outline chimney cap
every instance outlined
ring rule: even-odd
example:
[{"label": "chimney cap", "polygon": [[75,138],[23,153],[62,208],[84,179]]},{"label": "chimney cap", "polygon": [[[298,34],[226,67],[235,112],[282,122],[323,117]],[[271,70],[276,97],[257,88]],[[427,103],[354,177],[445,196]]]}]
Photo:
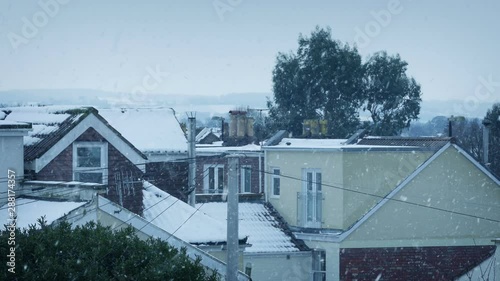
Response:
[{"label": "chimney cap", "polygon": [[246,115],[247,112],[246,111],[238,110],[230,110],[229,113],[233,115]]},{"label": "chimney cap", "polygon": [[485,127],[489,127],[492,123],[492,121],[488,118],[484,118],[486,119],[483,119],[482,123]]},{"label": "chimney cap", "polygon": [[25,123],[21,122],[13,121],[0,120],[0,129],[32,129],[32,124],[30,123]]}]

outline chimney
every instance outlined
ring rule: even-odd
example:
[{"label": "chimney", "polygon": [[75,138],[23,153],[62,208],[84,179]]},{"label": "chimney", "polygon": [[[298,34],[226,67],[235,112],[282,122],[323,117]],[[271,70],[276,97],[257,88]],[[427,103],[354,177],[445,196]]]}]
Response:
[{"label": "chimney", "polygon": [[2,120],[0,120],[0,178],[9,179],[0,181],[0,191],[5,193],[6,195],[0,197],[0,206],[5,205],[11,197],[14,198],[20,189],[19,185],[24,176],[24,148],[23,137],[28,135],[28,131],[32,130],[32,125],[27,123],[13,122]]},{"label": "chimney", "polygon": [[224,146],[236,146],[245,145],[252,142],[254,139],[254,131],[253,127],[254,123],[254,118],[250,117],[247,117],[247,112],[242,110],[233,110],[229,112],[230,116],[229,129],[228,137],[224,139]]},{"label": "chimney", "polygon": [[229,138],[235,138],[237,135],[237,116],[234,111],[230,111],[230,115],[229,132]]},{"label": "chimney", "polygon": [[490,127],[492,123],[490,119],[485,118],[482,123],[484,127],[483,130],[483,164],[486,166],[490,165],[489,164],[489,158],[488,160],[489,152],[489,133]]},{"label": "chimney", "polygon": [[328,124],[327,120],[321,119],[320,120],[316,119],[305,119],[302,124],[303,124],[303,131],[302,135],[305,137],[311,137],[315,138],[320,137],[324,137],[328,135]]},{"label": "chimney", "polygon": [[222,139],[221,140],[225,142],[228,138],[229,140],[229,125],[230,124],[223,122],[223,127],[222,132],[223,130],[221,137],[222,135]]},{"label": "chimney", "polygon": [[255,121],[253,117],[247,117],[247,136],[253,138],[254,136],[254,121]]},{"label": "chimney", "polygon": [[238,138],[242,138],[246,136],[246,131],[247,127],[246,122],[246,115],[237,115],[237,136]]}]

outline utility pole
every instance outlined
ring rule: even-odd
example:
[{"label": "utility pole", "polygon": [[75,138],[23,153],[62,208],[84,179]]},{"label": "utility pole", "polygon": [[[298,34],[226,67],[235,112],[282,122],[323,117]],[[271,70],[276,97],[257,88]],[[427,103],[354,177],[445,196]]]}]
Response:
[{"label": "utility pole", "polygon": [[483,130],[483,163],[485,166],[489,166],[489,158],[488,160],[489,154],[489,141],[490,127],[492,123],[490,119],[485,118],[482,123],[484,127]]},{"label": "utility pole", "polygon": [[238,227],[239,222],[238,213],[238,206],[239,200],[238,195],[239,185],[238,177],[239,155],[227,155],[229,169],[228,180],[227,210],[227,265],[226,280],[231,281],[237,281],[238,273],[239,250]]},{"label": "utility pole", "polygon": [[196,119],[193,114],[188,117],[188,161],[189,165],[188,176],[188,204],[195,208],[196,198],[196,181],[195,183],[196,168]]},{"label": "utility pole", "polygon": [[465,117],[461,116],[453,116],[452,114],[452,116],[448,118],[448,137],[453,137],[453,131],[452,127],[454,122],[456,121],[458,122],[462,122],[466,120]]}]

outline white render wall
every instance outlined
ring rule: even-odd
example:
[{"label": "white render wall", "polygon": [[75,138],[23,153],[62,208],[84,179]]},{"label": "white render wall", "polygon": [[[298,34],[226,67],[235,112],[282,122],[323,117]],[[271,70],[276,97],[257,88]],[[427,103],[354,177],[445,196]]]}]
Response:
[{"label": "white render wall", "polygon": [[27,134],[28,129],[0,129],[0,207],[8,202],[8,183],[7,179],[8,175],[8,170],[11,170],[15,172],[15,186],[16,184],[15,192],[19,191],[19,185],[24,176],[24,159],[23,136]]},{"label": "white render wall", "polygon": [[252,266],[251,277],[253,281],[282,280],[310,280],[312,265],[312,260],[311,251],[306,252],[274,253],[264,253],[260,254],[248,253],[244,253],[244,268],[249,264]]}]

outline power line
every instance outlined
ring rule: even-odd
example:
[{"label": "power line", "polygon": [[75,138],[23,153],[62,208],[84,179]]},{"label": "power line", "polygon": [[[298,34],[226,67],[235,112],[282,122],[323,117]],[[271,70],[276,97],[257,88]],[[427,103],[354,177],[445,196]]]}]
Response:
[{"label": "power line", "polygon": [[[196,159],[191,157],[192,158],[182,158],[170,160],[160,161],[152,161],[136,163],[131,163],[136,166],[142,165],[153,164],[173,163],[188,161],[192,159]],[[110,169],[111,166],[108,165],[108,167],[96,167],[88,168],[83,171],[87,172],[93,172]],[[9,179],[9,177],[0,177],[0,183],[7,183]],[[16,176],[16,181],[17,181],[21,178]],[[72,171],[73,171],[72,167],[71,169],[67,169]],[[217,156],[212,156],[215,157],[220,157],[219,155]],[[26,178],[26,177],[27,176],[23,177]]]},{"label": "power line", "polygon": [[[51,188],[49,189],[64,188],[65,182],[67,185],[67,182],[61,181],[61,185],[59,186],[45,186],[42,188]],[[163,161],[147,162],[150,163],[160,163],[158,164],[166,163],[170,163],[177,162],[177,160],[173,160],[175,161],[169,161],[165,162]],[[109,181],[112,177],[112,173],[108,173],[104,178],[103,176],[103,180],[105,179],[109,182]],[[160,172],[168,171],[168,168],[164,167],[162,167],[157,171]],[[141,174],[137,176],[143,178],[144,176],[150,174],[148,173],[142,173],[141,171]],[[201,173],[205,173],[208,169],[213,167],[217,165],[218,164],[213,164]],[[96,168],[95,171],[104,170],[109,168]],[[6,195],[8,196],[0,196],[0,199],[5,199],[11,196]],[[23,182],[21,178],[16,178],[16,183],[18,183],[17,181]],[[23,191],[25,192],[21,195],[27,195],[31,194],[27,191]],[[219,157],[224,157],[226,155],[218,155],[216,156],[212,156],[214,157],[221,158]],[[0,192],[0,194],[7,194],[8,190],[6,191]],[[110,184],[108,183],[109,184],[104,184],[104,186],[110,186]],[[38,190],[30,192],[33,193],[38,192]],[[4,183],[8,182],[9,181],[4,181]],[[183,158],[186,159],[191,159],[189,158]],[[1,181],[0,181],[1,184],[3,182]],[[97,182],[96,185],[98,185]]]},{"label": "power line", "polygon": [[[477,216],[461,212],[454,211],[440,208],[426,205],[409,201],[401,200],[396,198],[392,198],[386,197],[390,194],[383,196],[367,192],[356,190],[350,189],[320,182],[322,187],[323,186],[346,191],[360,194],[374,197],[382,199],[385,199],[415,206],[441,211],[453,214],[465,216],[478,219],[500,223],[500,220],[498,220]],[[306,180],[291,176],[282,174],[279,176],[302,182],[307,182]],[[258,170],[246,167],[245,169],[251,169],[255,171],[260,171],[266,174],[274,175],[272,172],[263,170]],[[314,181],[313,184],[317,184]]]},{"label": "power line", "polygon": [[[168,209],[177,203],[181,199],[177,198],[176,197],[176,201],[169,206],[164,210],[157,216],[148,222],[143,228],[150,223],[160,215],[166,211]],[[168,196],[159,201],[152,205],[147,208],[143,209],[143,212],[153,207],[167,199],[173,196],[166,192],[165,193],[169,195]],[[129,219],[112,228],[112,230],[116,229],[127,223],[131,220],[133,219],[133,217]],[[81,215],[77,214],[71,217],[66,217],[66,220],[72,219],[77,217]],[[115,202],[114,202],[108,199],[110,201],[109,202],[101,206],[103,206],[114,203],[115,204],[117,203]],[[212,164],[211,166],[207,168],[204,172],[208,170],[210,168],[217,165],[218,164]],[[20,205],[23,205],[31,203],[36,203],[34,202],[27,202]],[[201,179],[203,180],[208,174],[207,174]],[[143,204],[143,202],[140,203]]]}]

